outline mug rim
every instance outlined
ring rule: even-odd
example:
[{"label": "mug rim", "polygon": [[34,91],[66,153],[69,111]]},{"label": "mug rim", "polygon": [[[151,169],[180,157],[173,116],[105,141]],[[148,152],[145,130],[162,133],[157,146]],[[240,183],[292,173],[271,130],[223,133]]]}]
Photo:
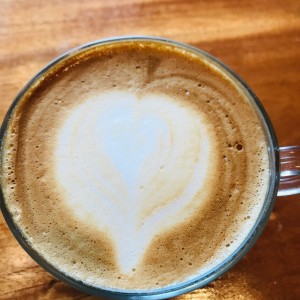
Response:
[{"label": "mug rim", "polygon": [[67,283],[73,287],[87,293],[94,295],[117,299],[163,299],[176,296],[196,289],[204,286],[217,278],[233,267],[253,246],[265,227],[274,206],[279,184],[279,148],[277,138],[274,129],[267,113],[257,96],[243,79],[216,57],[196,47],[166,38],[150,36],[120,36],[92,41],[71,49],[57,57],[41,69],[37,74],[33,76],[17,95],[8,110],[1,126],[0,131],[0,169],[2,164],[2,154],[3,142],[10,118],[13,113],[16,106],[29,89],[49,70],[64,60],[77,55],[89,49],[103,45],[131,41],[146,41],[174,46],[199,56],[203,56],[219,70],[223,74],[233,80],[240,87],[247,98],[253,105],[264,127],[268,140],[268,149],[270,166],[268,190],[260,212],[253,226],[246,237],[232,253],[218,265],[201,275],[196,276],[192,279],[188,280],[162,288],[148,290],[132,290],[128,291],[124,290],[105,287],[97,287],[87,284],[59,271],[38,254],[30,245],[15,224],[5,204],[1,180],[0,183],[0,208],[8,226],[16,239],[23,248],[31,257],[35,261],[48,272],[60,280]]}]

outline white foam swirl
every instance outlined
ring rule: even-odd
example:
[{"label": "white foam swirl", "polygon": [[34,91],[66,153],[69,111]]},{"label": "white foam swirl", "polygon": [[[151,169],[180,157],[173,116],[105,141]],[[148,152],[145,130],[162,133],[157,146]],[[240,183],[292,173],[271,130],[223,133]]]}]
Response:
[{"label": "white foam swirl", "polygon": [[55,167],[57,180],[63,190],[66,203],[76,218],[88,223],[103,232],[109,233],[114,243],[120,271],[126,274],[136,267],[153,238],[162,231],[187,219],[193,212],[195,207],[200,207],[205,198],[201,196],[209,168],[211,156],[211,138],[208,125],[202,117],[192,109],[183,106],[164,95],[148,95],[138,98],[134,93],[120,91],[116,92],[107,92],[84,101],[73,109],[68,115],[58,133],[55,157]]}]

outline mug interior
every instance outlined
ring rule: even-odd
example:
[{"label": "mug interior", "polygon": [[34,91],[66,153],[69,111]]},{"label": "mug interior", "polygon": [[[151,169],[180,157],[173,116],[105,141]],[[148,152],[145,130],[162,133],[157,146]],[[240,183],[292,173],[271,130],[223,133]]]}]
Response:
[{"label": "mug interior", "polygon": [[2,154],[3,142],[10,118],[16,106],[25,93],[41,79],[44,74],[66,59],[73,57],[89,49],[113,43],[120,43],[128,41],[148,41],[161,44],[174,46],[185,50],[198,56],[204,57],[211,64],[232,80],[241,89],[252,104],[262,122],[268,142],[268,150],[270,166],[268,192],[261,210],[255,224],[247,236],[237,249],[220,264],[204,274],[195,279],[184,282],[173,286],[146,291],[138,292],[127,292],[111,289],[102,289],[91,286],[76,280],[60,272],[49,264],[35,251],[31,247],[23,237],[14,222],[4,202],[2,188],[0,191],[0,203],[2,212],[9,227],[20,244],[31,257],[46,270],[59,279],[82,291],[90,294],[118,299],[160,299],[172,297],[185,293],[205,285],[217,278],[236,264],[249,250],[253,245],[261,233],[267,222],[273,207],[277,193],[279,181],[279,149],[276,136],[268,115],[259,100],[246,83],[230,69],[216,58],[205,52],[197,48],[163,38],[136,36],[132,37],[119,37],[110,39],[95,41],[75,48],[65,53],[53,61],[45,67],[35,76],[26,85],[17,96],[6,115],[0,130],[1,150]]}]

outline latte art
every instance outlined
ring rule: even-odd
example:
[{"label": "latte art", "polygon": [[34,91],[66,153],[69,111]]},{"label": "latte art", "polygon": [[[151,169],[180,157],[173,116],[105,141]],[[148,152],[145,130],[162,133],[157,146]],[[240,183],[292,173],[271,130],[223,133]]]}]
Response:
[{"label": "latte art", "polygon": [[66,118],[59,132],[55,155],[55,162],[57,181],[63,187],[65,200],[75,217],[102,231],[108,232],[113,241],[117,256],[118,265],[122,273],[127,273],[136,268],[144,253],[156,234],[189,218],[201,205],[205,198],[205,190],[209,189],[207,181],[213,165],[211,141],[214,137],[209,135],[209,124],[190,108],[181,106],[164,95],[146,95],[138,97],[132,93],[120,91],[118,92],[107,92],[86,100],[75,108]]},{"label": "latte art", "polygon": [[6,206],[16,227],[33,250],[53,268],[72,279],[93,287],[121,291],[153,291],[194,280],[218,266],[238,249],[252,229],[263,206],[269,183],[268,139],[262,121],[249,95],[226,71],[222,71],[207,57],[174,45],[144,40],[127,40],[85,48],[67,56],[50,68],[28,88],[14,109],[2,144],[0,178]]}]

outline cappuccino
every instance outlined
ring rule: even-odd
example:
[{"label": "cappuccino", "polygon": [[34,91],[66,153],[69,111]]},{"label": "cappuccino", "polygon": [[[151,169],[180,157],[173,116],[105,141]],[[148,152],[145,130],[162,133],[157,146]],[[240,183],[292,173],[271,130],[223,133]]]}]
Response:
[{"label": "cappuccino", "polygon": [[153,290],[195,279],[219,265],[239,247],[252,229],[264,203],[269,183],[268,140],[260,116],[245,90],[228,74],[220,69],[207,57],[174,45],[144,40],[126,40],[89,47],[66,57],[51,67],[30,86],[19,101],[11,115],[2,145],[1,183],[5,203],[14,223],[32,248],[49,264],[65,275],[88,285],[110,290],[127,291]]}]

